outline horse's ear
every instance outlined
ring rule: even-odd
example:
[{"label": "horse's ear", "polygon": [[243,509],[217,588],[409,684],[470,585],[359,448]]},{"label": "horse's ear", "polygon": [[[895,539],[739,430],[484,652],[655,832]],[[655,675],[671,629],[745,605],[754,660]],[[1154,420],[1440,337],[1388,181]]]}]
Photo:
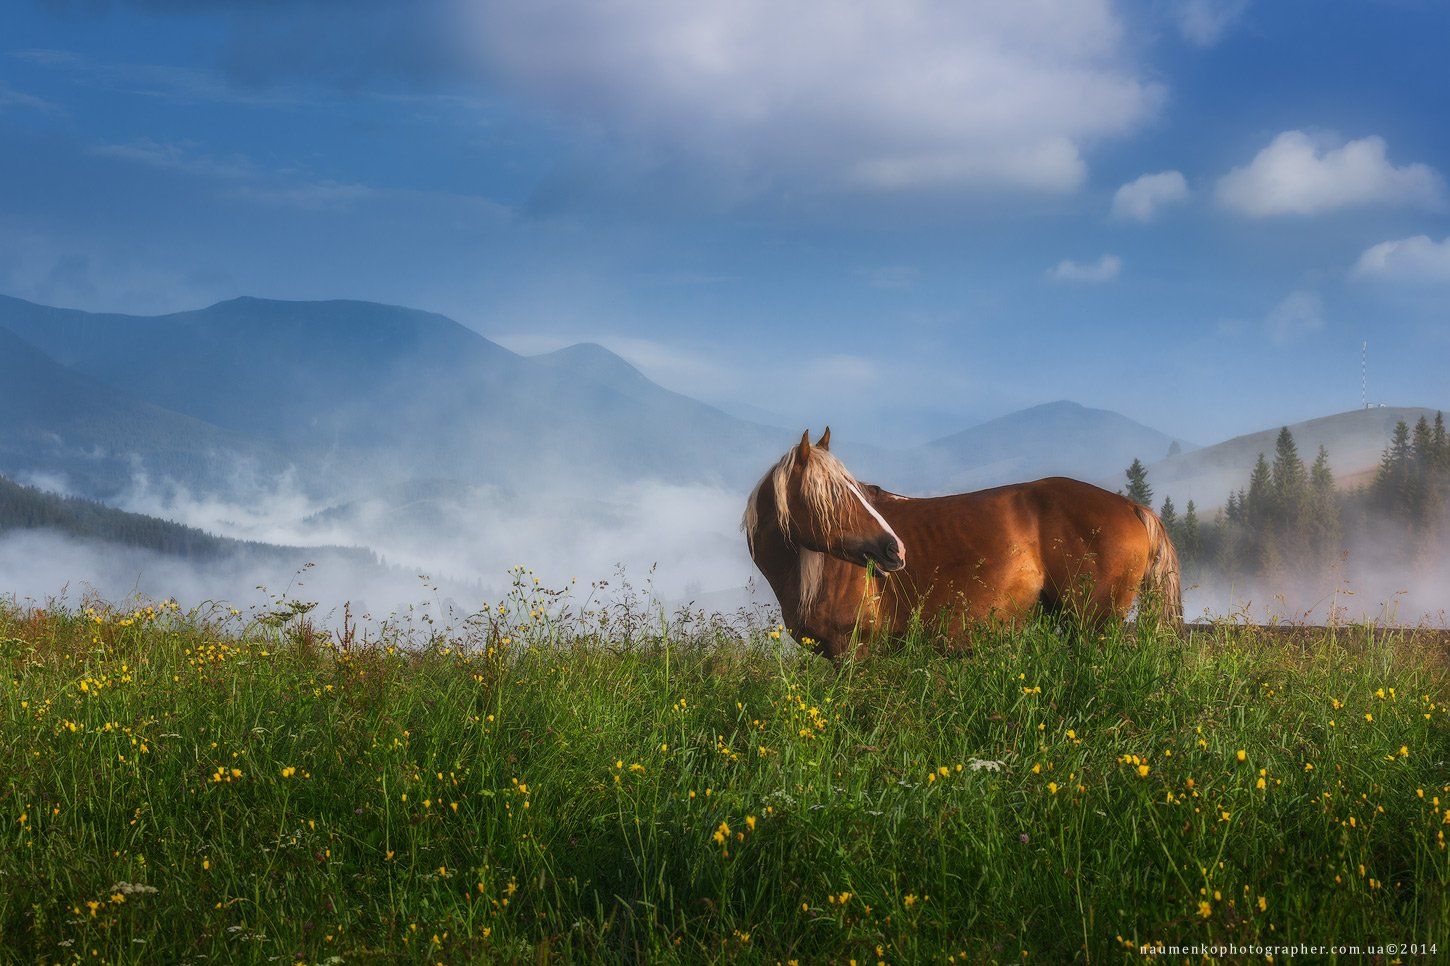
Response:
[{"label": "horse's ear", "polygon": [[819,440],[816,442],[815,446],[823,450],[829,451],[830,438],[831,434],[830,427],[827,426]]},{"label": "horse's ear", "polygon": [[799,444],[797,453],[798,461],[802,463],[809,459],[811,447],[809,439],[809,429],[803,433]]}]

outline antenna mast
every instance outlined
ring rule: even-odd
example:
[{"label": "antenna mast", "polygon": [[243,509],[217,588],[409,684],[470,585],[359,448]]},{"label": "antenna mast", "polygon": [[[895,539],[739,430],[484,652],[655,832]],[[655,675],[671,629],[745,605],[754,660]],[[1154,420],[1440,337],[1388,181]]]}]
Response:
[{"label": "antenna mast", "polygon": [[1367,341],[1362,341],[1361,370],[1361,405],[1364,410],[1369,408],[1367,393]]}]

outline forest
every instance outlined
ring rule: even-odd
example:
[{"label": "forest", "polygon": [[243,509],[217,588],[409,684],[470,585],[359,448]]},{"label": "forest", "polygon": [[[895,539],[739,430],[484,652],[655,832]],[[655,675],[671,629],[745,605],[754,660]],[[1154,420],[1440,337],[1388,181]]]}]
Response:
[{"label": "forest", "polygon": [[[1180,509],[1169,496],[1155,505],[1177,548],[1188,582],[1212,576],[1270,579],[1288,574],[1310,577],[1327,573],[1353,551],[1372,549],[1375,558],[1402,565],[1443,552],[1450,523],[1450,442],[1442,412],[1432,422],[1422,416],[1413,427],[1399,421],[1371,482],[1362,486],[1342,489],[1336,484],[1328,451],[1322,446],[1307,464],[1287,426],[1280,431],[1272,457],[1261,452],[1245,484],[1230,493],[1209,520],[1191,499]],[[1124,495],[1144,505],[1155,506],[1151,481],[1140,459],[1127,468]]]}]

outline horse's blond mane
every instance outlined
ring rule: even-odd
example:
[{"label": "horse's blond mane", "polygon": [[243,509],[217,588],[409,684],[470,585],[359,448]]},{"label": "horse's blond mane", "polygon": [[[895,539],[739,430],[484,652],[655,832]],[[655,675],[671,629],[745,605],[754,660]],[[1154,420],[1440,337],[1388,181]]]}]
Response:
[{"label": "horse's blond mane", "polygon": [[[789,481],[799,459],[799,447],[792,447],[765,475],[752,490],[742,520],[742,526],[752,553],[757,535],[762,524],[757,505],[761,490],[768,485],[772,488],[775,505],[775,522],[787,544],[795,546],[799,554],[800,606],[803,611],[812,604],[819,592],[824,570],[825,555],[795,544],[791,537],[792,521],[788,495]],[[824,449],[817,448],[812,450],[801,479],[801,497],[827,534],[837,532],[842,526],[840,506],[850,498],[850,490],[857,485],[855,479],[838,459]]]}]

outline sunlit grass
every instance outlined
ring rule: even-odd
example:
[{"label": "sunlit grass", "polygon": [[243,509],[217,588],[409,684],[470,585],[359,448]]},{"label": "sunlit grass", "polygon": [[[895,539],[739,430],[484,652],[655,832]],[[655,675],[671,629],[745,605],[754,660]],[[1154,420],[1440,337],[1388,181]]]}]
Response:
[{"label": "sunlit grass", "polygon": [[1048,625],[980,635],[970,656],[940,657],[922,641],[839,669],[760,634],[745,644],[718,630],[632,624],[629,641],[550,620],[540,605],[408,651],[383,639],[342,648],[323,635],[170,609],[79,612],[0,606],[0,947],[17,959],[289,961],[391,957],[430,962],[529,958],[898,962],[1131,958],[1142,943],[1439,942],[1450,940],[1450,727],[1445,654],[1401,634],[1348,628],[1283,645],[1238,628],[1180,636],[1145,627],[1073,644]]}]

